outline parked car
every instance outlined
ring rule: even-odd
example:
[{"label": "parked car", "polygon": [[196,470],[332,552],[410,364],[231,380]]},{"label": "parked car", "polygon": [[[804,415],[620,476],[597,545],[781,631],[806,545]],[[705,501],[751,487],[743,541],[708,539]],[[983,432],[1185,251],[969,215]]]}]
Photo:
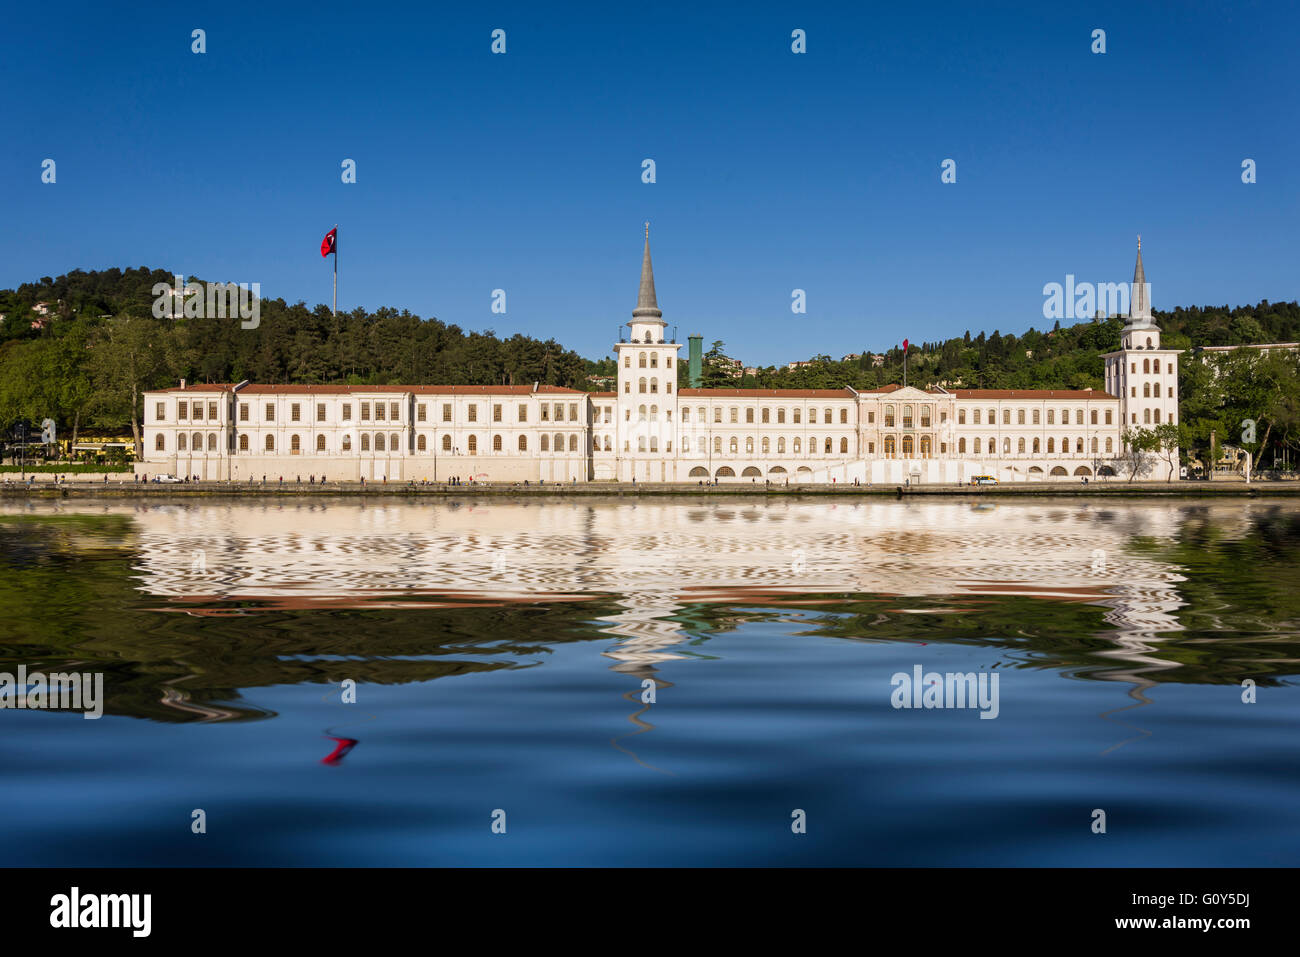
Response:
[{"label": "parked car", "polygon": [[152,482],[157,483],[169,484],[176,483],[181,483],[183,480],[172,474],[161,474],[153,477]]},{"label": "parked car", "polygon": [[988,475],[978,475],[971,478],[970,483],[973,486],[988,485],[999,485],[998,481],[994,476]]}]

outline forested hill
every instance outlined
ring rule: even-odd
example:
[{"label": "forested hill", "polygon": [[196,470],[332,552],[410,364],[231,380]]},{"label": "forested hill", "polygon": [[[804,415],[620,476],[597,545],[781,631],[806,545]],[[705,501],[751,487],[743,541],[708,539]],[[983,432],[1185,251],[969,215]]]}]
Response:
[{"label": "forested hill", "polygon": [[[1103,364],[1100,354],[1118,349],[1123,319],[1113,318],[1020,333],[981,332],[939,342],[910,343],[907,363],[909,384],[924,386],[931,384],[970,388],[1103,388]],[[1178,308],[1170,312],[1154,311],[1165,348],[1186,349],[1198,346],[1300,341],[1300,304],[1262,302],[1255,306]],[[869,348],[857,358],[845,361],[824,356],[813,358],[812,364],[795,369],[757,369],[757,373],[734,379],[726,373],[726,363],[708,362],[709,386],[821,388],[841,387],[870,388],[902,381],[902,345],[884,352],[884,364],[874,367]],[[725,344],[714,342],[713,357],[725,356]],[[900,339],[910,332],[905,325],[898,326]]]},{"label": "forested hill", "polygon": [[[387,308],[370,312],[358,309],[333,318],[327,305],[288,304],[282,299],[261,299],[259,328],[244,330],[238,320],[217,319],[154,320],[152,312],[154,284],[174,282],[172,274],[162,270],[116,269],[89,272],[79,271],[0,291],[0,313],[9,317],[0,327],[0,349],[13,348],[13,340],[25,341],[74,333],[92,335],[105,321],[128,318],[158,324],[154,343],[162,358],[160,374],[166,381],[184,376],[193,381],[230,382],[246,379],[268,383],[310,383],[517,384],[539,382],[580,388],[584,380],[584,360],[558,343],[517,335],[503,340],[490,333],[467,332],[456,326]],[[53,319],[42,330],[31,329],[32,305],[50,301]]]}]

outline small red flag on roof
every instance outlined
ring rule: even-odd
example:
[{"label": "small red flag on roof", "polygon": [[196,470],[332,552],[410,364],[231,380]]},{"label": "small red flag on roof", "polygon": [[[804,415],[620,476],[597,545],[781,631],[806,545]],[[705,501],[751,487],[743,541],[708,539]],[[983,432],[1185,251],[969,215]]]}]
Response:
[{"label": "small red flag on roof", "polygon": [[908,351],[909,344],[908,340],[904,338],[902,346],[904,352]]},{"label": "small red flag on roof", "polygon": [[337,226],[326,234],[321,244],[321,254],[323,258],[331,253],[336,253],[336,247],[335,249]]}]

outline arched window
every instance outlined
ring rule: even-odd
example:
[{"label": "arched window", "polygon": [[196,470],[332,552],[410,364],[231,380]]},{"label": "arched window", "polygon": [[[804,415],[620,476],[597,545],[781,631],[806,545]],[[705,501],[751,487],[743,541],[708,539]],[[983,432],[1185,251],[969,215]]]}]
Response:
[{"label": "arched window", "polygon": [[606,435],[604,441],[604,451],[608,452],[612,451],[612,447],[611,438],[609,435]]},{"label": "arched window", "polygon": [[840,444],[840,453],[845,455],[848,451],[848,441],[847,437],[841,437]]},{"label": "arched window", "polygon": [[1150,409],[1146,407],[1143,411],[1143,418],[1144,424],[1150,424]]},{"label": "arched window", "polygon": [[417,437],[417,452],[427,452],[427,445],[426,436],[420,433]]},{"label": "arched window", "polygon": [[1076,438],[1075,448],[1076,454],[1082,454],[1084,451],[1084,441],[1082,437]]},{"label": "arched window", "polygon": [[351,439],[350,435],[345,435],[342,440],[342,452],[351,452]]},{"label": "arched window", "polygon": [[1150,360],[1144,357],[1143,364],[1143,373],[1150,373]]},{"label": "arched window", "polygon": [[[649,442],[649,451],[653,453],[658,452],[658,436],[651,435]],[[571,443],[570,451],[574,450]]]},{"label": "arched window", "polygon": [[1094,454],[1098,452],[1098,440],[1095,436],[1091,438],[1091,447],[1090,451]]},{"label": "arched window", "polygon": [[714,436],[714,454],[721,454],[722,450],[722,438],[719,436]]},{"label": "arched window", "polygon": [[895,407],[892,405],[886,405],[884,411],[884,428],[893,428],[895,425]]},{"label": "arched window", "polygon": [[[884,453],[886,457],[891,458],[895,455],[896,449],[895,436],[889,435],[884,438]],[[798,439],[795,439],[797,453],[797,449]]]},{"label": "arched window", "polygon": [[801,454],[801,438],[797,436],[793,438],[792,453],[796,455]]},{"label": "arched window", "polygon": [[964,437],[959,439],[958,444],[958,450],[959,454],[966,454],[966,440]]},{"label": "arched window", "polygon": [[929,436],[922,436],[920,440],[920,453],[923,458],[928,458],[931,452],[931,440]]},{"label": "arched window", "polygon": [[647,421],[647,407],[644,405],[640,405],[638,408],[638,421],[642,422]]},{"label": "arched window", "polygon": [[1048,437],[1047,442],[1047,454],[1054,454],[1055,450],[1055,442],[1053,437]]},{"label": "arched window", "polygon": [[192,436],[191,450],[195,452],[201,452],[203,449],[203,439],[201,433],[195,432]]},{"label": "arched window", "polygon": [[1147,336],[1146,341],[1146,348],[1151,350],[1152,346],[1152,338]]},{"label": "arched window", "polygon": [[992,455],[996,453],[996,442],[995,438],[989,437],[987,444],[987,454]]},{"label": "arched window", "polygon": [[1025,409],[1017,409],[1017,425],[1025,425]]},{"label": "arched window", "polygon": [[707,444],[705,436],[699,436],[697,442],[697,448],[698,454],[703,455],[707,454]]},{"label": "arched window", "polygon": [[445,434],[442,438],[441,442],[443,451],[448,452],[452,451],[452,439],[450,434]]},{"label": "arched window", "polygon": [[729,440],[728,448],[729,454],[736,454],[738,451],[738,440],[736,436],[731,436]]},{"label": "arched window", "polygon": [[650,368],[658,368],[658,358],[657,354],[650,354]]},{"label": "arched window", "polygon": [[1023,455],[1026,451],[1026,439],[1022,437],[1018,439],[1017,453]]},{"label": "arched window", "polygon": [[810,456],[816,454],[818,446],[816,437],[809,437],[807,444],[807,454]]},{"label": "arched window", "polygon": [[549,436],[544,433],[540,437],[540,451],[545,452],[549,451]]},{"label": "arched window", "polygon": [[1003,425],[1011,425],[1011,410],[1008,408],[1003,408]]},{"label": "arched window", "polygon": [[1062,439],[1060,448],[1061,454],[1068,454],[1070,446],[1068,437],[1063,437]]},{"label": "arched window", "polygon": [[1150,398],[1151,394],[1151,388],[1150,383],[1143,383],[1143,396],[1146,398]]},{"label": "arched window", "polygon": [[[522,434],[518,437],[517,446],[518,451],[527,451],[527,436]],[[606,440],[608,444],[608,436]]]},{"label": "arched window", "polygon": [[1038,437],[1034,437],[1032,444],[1032,454],[1040,454],[1040,440]]},{"label": "arched window", "polygon": [[1050,408],[1046,410],[1046,424],[1051,425],[1055,424],[1054,419],[1054,410]]},{"label": "arched window", "polygon": [[966,409],[958,409],[958,425],[966,425]]},{"label": "arched window", "polygon": [[274,451],[275,444],[273,435],[269,434],[265,436],[264,446],[264,450],[268,452]]},{"label": "arched window", "polygon": [[301,446],[300,436],[296,434],[291,435],[290,448],[291,452],[294,453],[300,452]]},{"label": "arched window", "polygon": [[467,447],[469,455],[475,455],[477,452],[477,436],[472,434],[467,438]]},{"label": "arched window", "polygon": [[160,433],[155,436],[155,451],[165,451],[165,440],[163,434]]},{"label": "arched window", "polygon": [[390,435],[389,448],[391,452],[396,452],[400,451],[400,443],[398,434],[394,433]]},{"label": "arched window", "polygon": [[207,447],[209,452],[215,452],[217,449],[217,438],[215,433],[208,433],[208,443]]},{"label": "arched window", "polygon": [[658,393],[658,379],[650,379],[650,391],[653,395]]},{"label": "arched window", "polygon": [[910,405],[904,405],[902,408],[902,427],[905,429],[909,429],[913,428],[913,407]]},{"label": "arched window", "polygon": [[562,453],[564,450],[564,439],[563,435],[559,433],[555,433],[553,436],[553,451],[556,453]]},{"label": "arched window", "polygon": [[914,447],[913,436],[909,434],[905,434],[902,438],[902,454],[904,458],[908,458],[912,456],[914,452]]},{"label": "arched window", "polygon": [[777,413],[777,424],[784,424],[786,421],[786,410],[783,408],[778,408]]},{"label": "arched window", "polygon": [[239,437],[239,450],[245,452],[249,450],[248,436],[242,433]]},{"label": "arched window", "polygon": [[981,411],[978,409],[972,409],[972,424],[981,424]]},{"label": "arched window", "polygon": [[638,364],[640,368],[646,368],[647,364],[647,357],[645,353],[641,352],[638,358]]},{"label": "arched window", "polygon": [[770,451],[770,439],[766,436],[761,439],[761,449],[763,455],[768,455]]},{"label": "arched window", "polygon": [[574,452],[578,451],[577,442],[577,435],[572,433],[569,437],[569,451]]},{"label": "arched window", "polygon": [[1010,437],[1004,437],[1003,442],[1003,455],[1009,455],[1011,451]]},{"label": "arched window", "polygon": [[382,433],[376,433],[374,436],[374,448],[376,452],[385,451],[385,435]]},{"label": "arched window", "polygon": [[792,411],[792,424],[801,424],[801,408],[794,408]]},{"label": "arched window", "polygon": [[752,436],[747,436],[745,442],[745,450],[747,455],[752,455],[754,450],[754,441]]},{"label": "arched window", "polygon": [[322,453],[326,451],[326,441],[324,435],[318,435],[316,438],[316,451]]},{"label": "arched window", "polygon": [[[360,437],[360,450],[363,452],[367,452],[371,450],[370,435],[367,433],[362,433]],[[444,441],[449,443],[449,437],[445,437]]]},{"label": "arched window", "polygon": [[1113,441],[1111,437],[1107,437],[1105,441],[1105,451],[1110,454],[1113,450]]},{"label": "arched window", "polygon": [[639,393],[643,394],[647,392],[647,379],[643,377],[639,379]]},{"label": "arched window", "polygon": [[824,453],[828,455],[833,454],[833,437],[827,436],[824,441]]},{"label": "arched window", "polygon": [[493,452],[499,452],[503,450],[502,437],[499,435],[493,435]]},{"label": "arched window", "polygon": [[188,440],[186,433],[179,433],[177,439],[177,447],[178,451],[186,451]]}]

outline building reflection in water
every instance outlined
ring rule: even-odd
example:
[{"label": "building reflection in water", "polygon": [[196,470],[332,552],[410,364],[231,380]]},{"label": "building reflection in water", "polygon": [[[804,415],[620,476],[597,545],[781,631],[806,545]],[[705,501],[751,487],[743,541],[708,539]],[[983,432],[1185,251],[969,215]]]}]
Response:
[{"label": "building reflection in water", "polygon": [[[693,497],[636,502],[415,502],[243,503],[95,508],[130,515],[139,534],[138,589],[193,614],[228,614],[234,604],[272,608],[441,608],[538,601],[614,600],[621,610],[595,619],[612,642],[601,651],[613,671],[636,682],[624,696],[638,708],[630,717],[639,734],[648,729],[642,681],[666,689],[661,666],[693,657],[682,646],[692,639],[675,618],[688,603],[784,603],[809,595],[884,595],[906,597],[1023,596],[1104,606],[1112,667],[1089,671],[1092,678],[1127,683],[1138,708],[1156,673],[1179,666],[1159,654],[1162,644],[1179,633],[1179,570],[1130,547],[1135,540],[1172,544],[1192,508],[1230,537],[1250,530],[1250,505],[1121,504],[1031,500],[973,506],[959,500],[895,501],[701,500]],[[166,690],[173,706],[193,708],[175,688]]]}]

